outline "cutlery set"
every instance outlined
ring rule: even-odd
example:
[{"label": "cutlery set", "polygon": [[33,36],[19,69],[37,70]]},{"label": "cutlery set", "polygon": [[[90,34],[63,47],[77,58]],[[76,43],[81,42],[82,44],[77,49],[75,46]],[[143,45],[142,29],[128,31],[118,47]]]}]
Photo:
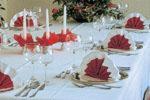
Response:
[{"label": "cutlery set", "polygon": [[[45,83],[41,83],[40,85],[40,82],[35,79],[30,79],[30,81],[25,85],[24,86],[19,92],[15,94],[16,98],[18,96],[24,97],[28,96],[28,94],[30,98],[31,97],[34,97],[39,91],[44,89],[45,87]],[[35,90],[33,93],[29,95],[30,92],[32,91],[30,90]]]},{"label": "cutlery set", "polygon": [[63,71],[57,75],[56,74],[56,78],[60,78],[64,79],[73,72],[77,69],[77,66],[73,65],[71,67],[66,70]]}]

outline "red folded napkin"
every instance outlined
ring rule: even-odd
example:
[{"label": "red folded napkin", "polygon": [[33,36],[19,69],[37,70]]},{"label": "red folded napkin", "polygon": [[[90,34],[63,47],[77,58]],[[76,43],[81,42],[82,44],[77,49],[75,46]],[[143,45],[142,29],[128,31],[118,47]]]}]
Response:
[{"label": "red folded napkin", "polygon": [[76,41],[77,37],[77,36],[68,29],[67,28],[66,34],[63,33],[63,29],[59,35],[58,33],[59,38],[59,42],[65,42],[72,41]]},{"label": "red folded napkin", "polygon": [[22,48],[24,46],[26,45],[24,44],[35,43],[33,39],[31,34],[29,33],[27,33],[26,41],[21,35],[22,34],[18,35],[16,34],[15,33],[14,38]]},{"label": "red folded napkin", "polygon": [[0,92],[9,91],[7,90],[12,90],[13,88],[13,83],[10,77],[8,76],[10,75],[3,74],[5,73],[0,72]]},{"label": "red folded napkin", "polygon": [[59,42],[59,36],[57,34],[53,33],[50,32],[49,35],[50,36],[47,40],[46,33],[46,31],[43,35],[43,37],[39,38],[41,37],[37,37],[36,39],[38,43],[42,46],[47,46],[55,44],[55,43]]},{"label": "red folded napkin", "polygon": [[[18,17],[16,21],[14,23],[14,27],[22,27],[23,25],[23,16],[19,16],[21,17]],[[27,25],[29,27],[35,26],[34,25],[32,18],[28,19],[26,19]]]},{"label": "red folded napkin", "polygon": [[144,29],[144,22],[139,18],[141,17],[133,17],[128,19],[126,24],[125,27],[126,28],[138,29],[142,29],[140,30]]},{"label": "red folded napkin", "polygon": [[85,75],[87,75],[91,77],[103,80],[109,80],[107,79],[111,77],[108,76],[112,73],[108,72],[108,67],[104,66],[103,67],[104,57],[103,59],[99,59],[97,58],[92,60],[86,65],[88,66],[85,70]]},{"label": "red folded napkin", "polygon": [[129,50],[131,45],[129,42],[129,40],[124,37],[126,36],[122,35],[118,34],[118,35],[113,36],[110,40],[108,44],[108,48],[118,49],[125,50]]}]

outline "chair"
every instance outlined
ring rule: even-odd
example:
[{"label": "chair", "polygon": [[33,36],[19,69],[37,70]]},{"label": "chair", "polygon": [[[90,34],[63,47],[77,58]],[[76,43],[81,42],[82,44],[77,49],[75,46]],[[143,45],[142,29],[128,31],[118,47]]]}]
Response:
[{"label": "chair", "polygon": [[150,87],[148,87],[145,92],[143,100],[150,100]]}]

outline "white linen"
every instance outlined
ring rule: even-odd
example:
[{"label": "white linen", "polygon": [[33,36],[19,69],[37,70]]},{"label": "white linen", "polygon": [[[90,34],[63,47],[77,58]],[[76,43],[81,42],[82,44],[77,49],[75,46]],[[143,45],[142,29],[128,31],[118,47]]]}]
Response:
[{"label": "white linen", "polygon": [[[125,91],[129,89],[126,85],[128,83],[124,84],[126,80],[124,80],[113,84],[115,85],[119,85],[124,86],[124,85],[128,88],[124,88],[107,90],[98,89],[93,87],[81,88],[79,88],[75,86],[67,79],[63,80],[54,78],[55,76],[56,75],[65,69],[69,68],[72,64],[80,65],[82,59],[86,53],[83,51],[79,51],[75,54],[77,55],[71,53],[71,51],[55,51],[53,57],[53,63],[49,64],[47,72],[48,72],[48,79],[50,80],[50,84],[44,90],[39,92],[33,99],[38,100],[48,99],[49,100],[96,100],[100,99],[105,100],[118,100],[116,99],[123,100],[123,99],[119,99],[119,97],[120,96],[122,91]],[[43,81],[44,77],[43,65],[39,64],[39,62],[38,61],[35,65],[34,64],[35,68],[33,71],[33,67],[31,64],[27,64],[22,55],[0,55],[0,60],[11,65],[15,67],[13,68],[17,68],[18,72],[16,78],[16,82],[20,83],[20,85],[21,85],[29,79],[31,75],[31,72],[34,72],[35,76],[41,81]],[[145,57],[146,54],[135,55],[129,56],[117,55],[111,54],[113,55],[109,55],[110,59],[118,66],[122,66],[131,67],[132,71],[131,74],[136,70],[139,65],[135,67],[135,63],[136,65],[139,60],[141,72],[143,71],[143,72],[147,71],[144,65],[147,65],[148,61],[145,63],[140,63],[141,61],[145,61],[148,60],[148,55]],[[102,42],[110,31],[111,30],[104,30],[100,32],[95,30],[93,30],[92,24],[85,23],[77,26],[78,25],[73,25],[72,28],[74,33],[79,34],[84,37],[84,36],[91,35],[93,36],[95,41],[101,40]],[[134,41],[144,41],[145,45],[144,46],[147,44],[150,36],[150,33],[143,33],[139,34],[135,33],[130,33]],[[0,94],[0,99],[4,99],[2,100],[9,99],[25,99],[30,98],[18,98],[14,97],[14,95],[18,89],[15,90],[3,93]],[[62,29],[61,28],[57,26],[53,26],[55,27],[49,29],[56,31],[54,30]],[[140,82],[139,85],[140,87],[138,87],[138,83],[136,83],[138,88],[143,89],[145,88],[146,84],[144,84],[141,88]],[[143,82],[147,82],[147,79],[146,79],[144,74],[143,73],[141,77],[145,77],[144,78]],[[140,98],[143,93],[143,91],[142,90],[140,94],[139,91],[137,92]],[[138,81],[142,81],[140,77],[138,75],[134,75],[137,76]],[[120,98],[130,96],[123,93],[123,96],[121,97]],[[36,34],[42,34],[37,31]],[[132,79],[130,78],[134,76],[132,75],[131,75],[129,79]],[[133,100],[133,98],[131,99],[127,99],[129,100]],[[144,51],[146,50],[148,52],[147,48]],[[135,90],[132,91],[136,92]],[[21,79],[22,81],[19,80]],[[137,80],[132,80],[135,81]]]}]

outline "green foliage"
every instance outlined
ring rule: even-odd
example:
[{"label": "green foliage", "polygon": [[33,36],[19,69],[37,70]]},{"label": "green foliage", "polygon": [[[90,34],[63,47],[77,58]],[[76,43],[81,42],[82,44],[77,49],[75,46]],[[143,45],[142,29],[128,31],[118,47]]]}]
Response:
[{"label": "green foliage", "polygon": [[[0,15],[0,28],[2,24],[3,25],[5,20],[4,19],[2,15]],[[2,5],[1,3],[0,5],[0,10],[5,10],[5,9]]]},{"label": "green foliage", "polygon": [[120,12],[116,9],[118,8],[112,9],[107,5],[112,2],[110,1],[112,0],[54,0],[53,3],[57,3],[59,6],[59,12],[55,13],[52,14],[54,15],[52,15],[55,21],[60,16],[64,15],[63,14],[63,6],[66,5],[67,7],[67,13],[68,17],[71,17],[77,21],[84,22],[89,22],[93,21],[93,19],[96,15],[96,17],[100,17],[102,15],[109,15],[116,16],[116,14],[120,14]]}]

